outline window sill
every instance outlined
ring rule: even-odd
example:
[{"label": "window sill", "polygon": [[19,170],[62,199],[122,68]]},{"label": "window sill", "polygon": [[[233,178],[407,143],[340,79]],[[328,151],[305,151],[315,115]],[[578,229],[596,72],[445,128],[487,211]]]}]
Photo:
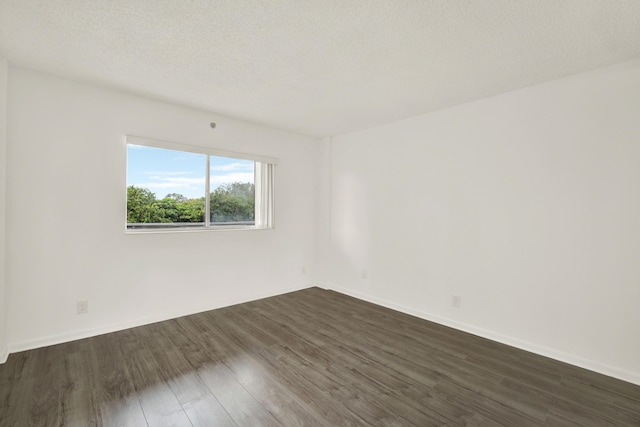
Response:
[{"label": "window sill", "polygon": [[273,229],[273,227],[269,228],[265,227],[257,227],[253,225],[215,225],[217,226],[206,227],[202,226],[192,227],[167,227],[147,228],[125,229],[125,234],[161,234],[184,233],[211,232],[239,231],[260,230],[268,230]]}]

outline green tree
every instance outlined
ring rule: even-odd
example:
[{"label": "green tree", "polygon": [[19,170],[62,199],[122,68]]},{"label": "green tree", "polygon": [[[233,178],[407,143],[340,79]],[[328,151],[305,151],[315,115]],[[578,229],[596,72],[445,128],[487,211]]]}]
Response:
[{"label": "green tree", "polygon": [[156,201],[155,194],[148,189],[136,187],[132,185],[127,188],[127,223],[142,223],[159,222],[158,219],[160,218],[157,206],[155,204]]},{"label": "green tree", "polygon": [[177,193],[170,193],[165,196],[165,200],[167,198],[175,199],[174,200],[179,203],[184,202],[188,200],[184,195]]},{"label": "green tree", "polygon": [[245,183],[236,182],[228,184],[224,184],[215,189],[210,196],[210,200],[211,222],[217,222],[252,221],[255,219],[255,187],[253,183]]},{"label": "green tree", "polygon": [[190,199],[183,202],[177,203],[177,207],[179,214],[178,218],[175,222],[204,222],[205,210],[205,204],[204,197],[196,199]]},{"label": "green tree", "polygon": [[179,203],[173,198],[167,197],[155,203],[158,212],[159,222],[164,223],[170,223],[179,221],[180,213],[178,206]]},{"label": "green tree", "polygon": [[[132,185],[127,188],[127,223],[169,223],[192,222],[204,222],[205,208],[205,197],[189,199],[182,195],[177,193],[171,193],[161,200],[157,200],[155,194],[145,188],[136,187]],[[224,184],[214,190],[210,196],[211,222],[253,221],[255,217],[254,211],[255,207],[255,184],[235,182],[228,184]]]}]

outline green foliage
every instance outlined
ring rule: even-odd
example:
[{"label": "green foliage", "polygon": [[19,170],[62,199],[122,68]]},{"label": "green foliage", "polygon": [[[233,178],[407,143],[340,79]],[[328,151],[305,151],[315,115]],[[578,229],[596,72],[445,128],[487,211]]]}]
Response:
[{"label": "green foliage", "polygon": [[[205,208],[205,197],[189,199],[182,195],[175,193],[168,194],[165,198],[157,200],[155,194],[145,188],[131,186],[127,187],[127,223],[165,223],[204,222]],[[254,221],[255,189],[254,184],[234,182],[234,183],[222,185],[212,192],[210,196],[211,222]]]},{"label": "green foliage", "polygon": [[211,222],[253,221],[255,217],[255,186],[251,183],[243,183],[236,182],[228,184],[224,184],[215,189],[211,194],[210,199],[210,204]]},{"label": "green foliage", "polygon": [[160,219],[158,222],[166,223],[177,222],[180,216],[180,212],[178,206],[178,202],[174,198],[166,197],[163,199],[155,202],[155,206],[159,212]]},{"label": "green foliage", "polygon": [[204,197],[196,199],[189,199],[183,202],[177,204],[179,212],[178,219],[174,222],[204,222],[205,208],[205,204]]},{"label": "green foliage", "polygon": [[177,202],[186,202],[188,199],[184,196],[180,194],[176,193],[170,193],[165,196],[165,200],[167,198],[173,199]]},{"label": "green foliage", "polygon": [[147,223],[160,222],[161,216],[157,207],[156,204],[155,194],[149,190],[144,188],[140,188],[133,186],[129,186],[127,189],[127,222],[132,223]]}]

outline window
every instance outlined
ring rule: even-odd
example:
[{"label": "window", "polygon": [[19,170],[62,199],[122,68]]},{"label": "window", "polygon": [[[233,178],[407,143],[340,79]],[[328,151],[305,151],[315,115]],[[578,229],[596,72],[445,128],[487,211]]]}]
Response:
[{"label": "window", "polygon": [[275,159],[216,150],[136,137],[127,136],[127,203],[126,230],[133,231],[203,229],[273,228],[273,198]]}]

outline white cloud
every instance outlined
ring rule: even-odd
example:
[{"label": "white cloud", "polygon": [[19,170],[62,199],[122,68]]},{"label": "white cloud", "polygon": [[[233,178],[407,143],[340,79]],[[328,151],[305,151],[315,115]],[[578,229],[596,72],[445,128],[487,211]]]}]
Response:
[{"label": "white cloud", "polygon": [[143,174],[147,175],[147,182],[139,182],[135,184],[136,186],[146,188],[155,193],[157,197],[162,197],[169,193],[179,193],[191,198],[195,198],[204,196],[204,188],[205,180],[204,176],[198,177],[188,177],[189,172],[146,172]]},{"label": "white cloud", "polygon": [[245,183],[254,181],[254,172],[237,172],[235,173],[230,173],[222,175],[211,175],[210,180],[210,185],[212,189],[217,187],[222,184],[237,182]]},{"label": "white cloud", "polygon": [[150,182],[137,184],[138,186],[150,188],[152,187],[157,188],[195,188],[198,186],[204,186],[205,181],[204,177],[196,178],[192,178],[180,177],[176,178],[168,177],[161,177],[159,175],[157,180]]},{"label": "white cloud", "polygon": [[182,171],[171,172],[159,171],[148,171],[147,172],[143,172],[145,175],[160,176],[184,175],[190,174],[190,172]]}]

